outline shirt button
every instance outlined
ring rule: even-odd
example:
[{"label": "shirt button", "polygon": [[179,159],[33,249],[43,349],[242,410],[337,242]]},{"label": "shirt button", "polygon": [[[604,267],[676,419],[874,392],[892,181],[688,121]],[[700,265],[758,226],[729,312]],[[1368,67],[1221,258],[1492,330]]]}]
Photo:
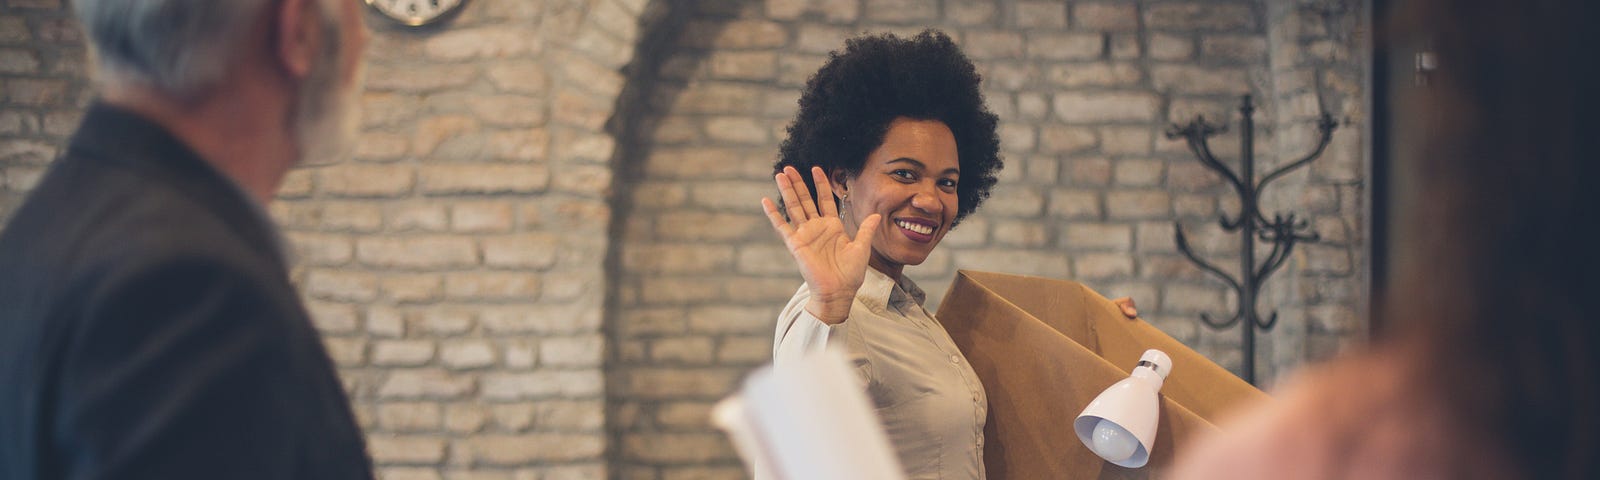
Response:
[{"label": "shirt button", "polygon": [[953,364],[959,364],[960,358],[958,355],[951,355],[950,359]]},{"label": "shirt button", "polygon": [[976,441],[977,446],[982,447],[984,440],[982,435],[980,434],[977,438],[977,443]]}]

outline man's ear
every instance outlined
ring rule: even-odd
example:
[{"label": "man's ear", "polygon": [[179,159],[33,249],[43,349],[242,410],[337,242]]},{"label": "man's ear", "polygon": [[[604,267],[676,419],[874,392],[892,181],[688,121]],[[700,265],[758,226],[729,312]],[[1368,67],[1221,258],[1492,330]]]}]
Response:
[{"label": "man's ear", "polygon": [[297,79],[302,79],[308,76],[315,62],[320,45],[329,39],[320,38],[323,32],[318,27],[316,15],[320,14],[313,2],[318,0],[283,0],[277,3],[274,26],[276,41],[274,47],[274,54],[290,76]]}]

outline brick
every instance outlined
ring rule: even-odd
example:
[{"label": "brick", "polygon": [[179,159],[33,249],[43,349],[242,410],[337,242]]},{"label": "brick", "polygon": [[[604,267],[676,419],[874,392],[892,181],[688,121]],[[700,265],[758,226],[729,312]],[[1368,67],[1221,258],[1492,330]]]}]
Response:
[{"label": "brick", "polygon": [[444,423],[447,431],[458,433],[475,433],[479,431],[488,423],[489,413],[485,406],[476,404],[463,404],[457,403],[445,405]]},{"label": "brick", "polygon": [[623,453],[626,458],[639,461],[651,462],[703,464],[721,460],[732,460],[736,458],[721,434],[709,433],[682,433],[640,434],[624,438]]},{"label": "brick", "polygon": [[715,141],[734,144],[760,145],[768,143],[768,127],[757,119],[745,117],[716,117],[707,119],[704,130],[709,138]]},{"label": "brick", "polygon": [[0,43],[26,43],[32,36],[28,29],[24,18],[17,16],[8,16],[6,17],[0,17]]},{"label": "brick", "polygon": [[996,15],[996,6],[989,2],[950,2],[945,5],[945,13],[947,20],[957,25],[970,26],[987,25],[992,24]]},{"label": "brick", "polygon": [[1136,121],[1147,122],[1156,119],[1161,106],[1160,98],[1154,94],[1129,92],[1077,93],[1058,93],[1053,100],[1054,111],[1057,117],[1069,123],[1096,122]]},{"label": "brick", "polygon": [[444,277],[444,294],[452,299],[469,300],[498,299],[513,300],[531,300],[537,298],[541,284],[538,275],[523,272],[470,272],[466,273],[451,273]]},{"label": "brick", "polygon": [[1050,240],[1049,231],[1044,224],[1040,223],[1036,220],[1025,220],[1023,221],[995,221],[993,228],[993,237],[995,245],[1011,246],[1023,248],[1046,247]]},{"label": "brick", "polygon": [[370,335],[377,337],[395,338],[405,335],[405,325],[403,313],[392,307],[378,305],[368,307],[365,315],[366,321],[366,332]]},{"label": "brick", "polygon": [[1048,208],[1047,212],[1052,217],[1072,219],[1098,219],[1103,215],[1098,192],[1089,190],[1057,189],[1050,192]]},{"label": "brick", "polygon": [[1023,1],[1015,4],[1016,25],[1021,28],[1035,28],[1064,29],[1067,24],[1067,13],[1065,3],[1057,1]]},{"label": "brick", "polygon": [[443,422],[443,410],[439,404],[433,403],[385,403],[377,406],[378,423],[386,430],[390,431],[409,432],[433,430],[440,428]]},{"label": "brick", "polygon": [[1110,58],[1114,60],[1134,60],[1143,57],[1142,37],[1138,34],[1111,34],[1108,41],[1110,53]]},{"label": "brick", "polygon": [[1136,232],[1138,252],[1176,252],[1176,246],[1174,236],[1176,227],[1170,222],[1142,222],[1137,225]]},{"label": "brick", "polygon": [[46,106],[59,105],[64,106],[68,101],[68,85],[65,80],[51,79],[10,78],[0,86],[4,88],[5,98],[14,104],[30,106]]},{"label": "brick", "polygon": [[1143,79],[1143,74],[1138,66],[1126,63],[1113,63],[1097,62],[1079,64],[1057,65],[1049,67],[1044,74],[1047,81],[1054,85],[1066,87],[1102,86],[1121,86],[1135,84]]},{"label": "brick", "polygon": [[788,33],[783,25],[775,22],[756,20],[734,20],[718,26],[720,22],[704,21],[696,21],[687,26],[683,40],[688,46],[723,49],[758,49],[784,46],[788,41]]},{"label": "brick", "polygon": [[658,368],[642,367],[626,372],[624,388],[618,393],[641,399],[700,398],[717,398],[733,390],[740,373],[730,370]]},{"label": "brick", "polygon": [[500,232],[509,231],[513,226],[514,219],[512,206],[508,203],[485,203],[465,203],[452,205],[450,209],[452,229],[459,232],[479,233],[488,232]]},{"label": "brick", "polygon": [[491,405],[489,409],[493,423],[501,430],[516,432],[525,430],[532,425],[534,413],[533,403],[516,403],[512,404]]},{"label": "brick", "polygon": [[1162,310],[1168,312],[1194,314],[1205,313],[1215,316],[1221,315],[1225,318],[1232,316],[1232,312],[1227,311],[1228,304],[1224,299],[1222,287],[1216,287],[1176,284],[1167,286],[1163,289],[1162,298]]},{"label": "brick", "polygon": [[1104,158],[1076,158],[1069,161],[1067,166],[1069,184],[1076,185],[1108,185],[1111,181],[1113,173],[1112,161]]},{"label": "brick", "polygon": [[606,404],[602,398],[586,400],[564,401],[557,400],[543,401],[534,405],[536,424],[537,428],[559,430],[597,431],[605,427]]},{"label": "brick", "polygon": [[929,0],[878,0],[870,2],[865,2],[865,17],[868,21],[894,24],[927,24],[935,20],[938,9],[937,1]]},{"label": "brick", "polygon": [[498,193],[536,193],[547,188],[550,181],[550,173],[547,167],[540,165],[492,164],[434,164],[421,166],[419,174],[419,190],[426,194],[475,194]]},{"label": "brick", "polygon": [[1072,6],[1072,18],[1074,26],[1083,29],[1107,31],[1130,31],[1137,30],[1139,26],[1137,7],[1134,3],[1077,3]]},{"label": "brick", "polygon": [[1251,85],[1246,71],[1239,69],[1227,69],[1216,67],[1200,67],[1163,65],[1152,67],[1152,78],[1157,89],[1194,94],[1241,94],[1250,92]]},{"label": "brick", "polygon": [[353,197],[394,196],[409,192],[415,181],[415,173],[409,165],[387,164],[343,164],[324,167],[316,170],[319,185],[324,193],[336,196]]},{"label": "brick", "polygon": [[381,288],[384,297],[397,303],[417,303],[437,300],[441,295],[440,278],[433,274],[400,274],[390,273],[384,275],[380,278]]},{"label": "brick", "polygon": [[323,341],[329,356],[338,367],[345,368],[362,366],[366,359],[366,341],[360,338],[323,337]]},{"label": "brick", "polygon": [[1045,201],[1044,196],[1035,189],[1014,187],[1010,188],[998,188],[994,193],[983,205],[983,209],[986,214],[994,216],[1030,217],[1039,215],[1043,210]]},{"label": "brick", "polygon": [[488,434],[474,436],[460,442],[463,459],[477,465],[506,466],[518,466],[599,458],[605,449],[605,435],[600,433],[585,434],[577,433],[531,433],[518,435]]},{"label": "brick", "polygon": [[1090,254],[1076,255],[1073,260],[1074,272],[1074,278],[1079,278],[1093,280],[1102,280],[1131,277],[1135,272],[1133,257],[1125,254],[1102,254]]},{"label": "brick", "polygon": [[480,316],[485,330],[491,333],[502,334],[531,333],[544,334],[563,334],[589,331],[600,326],[598,312],[584,310],[578,307],[563,305],[536,305],[485,309]]},{"label": "brick", "polygon": [[598,334],[574,337],[553,337],[540,340],[539,357],[542,365],[568,367],[599,367],[602,361],[604,345],[604,341]]},{"label": "brick", "polygon": [[688,318],[689,331],[721,334],[758,332],[771,329],[771,324],[777,314],[776,307],[707,306],[689,309]]},{"label": "brick", "polygon": [[492,267],[505,267],[545,269],[555,265],[557,252],[563,247],[558,238],[552,235],[540,233],[531,233],[482,238],[482,245],[485,265]]},{"label": "brick", "polygon": [[1153,139],[1151,128],[1143,127],[1110,127],[1100,129],[1101,147],[1101,152],[1110,155],[1138,155],[1147,154],[1152,151]]},{"label": "brick", "polygon": [[414,436],[406,436],[372,435],[367,438],[369,452],[375,462],[386,465],[395,464],[436,464],[444,459],[446,443],[444,439]]},{"label": "brick", "polygon": [[734,251],[722,246],[697,244],[685,245],[639,245],[628,247],[624,253],[623,265],[628,271],[644,274],[675,273],[707,273],[727,270],[733,265]]},{"label": "brick", "polygon": [[553,397],[561,397],[568,398],[586,396],[595,396],[601,393],[602,378],[598,371],[540,370],[528,373],[488,373],[483,375],[481,394],[484,398],[494,400],[526,400]]},{"label": "brick", "polygon": [[477,65],[463,64],[428,63],[413,65],[387,65],[380,63],[372,63],[367,67],[366,88],[370,91],[402,91],[410,93],[425,93],[460,88],[470,84],[480,78],[480,69]]},{"label": "brick", "polygon": [[40,67],[38,56],[31,50],[15,48],[0,48],[0,73],[15,74],[28,74],[36,72]]},{"label": "brick", "polygon": [[963,51],[972,58],[977,60],[996,59],[1015,59],[1023,56],[1024,48],[1024,38],[1020,33],[997,31],[986,31],[982,32],[969,32],[964,36],[962,44]]},{"label": "brick", "polygon": [[374,232],[382,226],[382,214],[378,205],[367,203],[333,202],[322,202],[321,207],[319,227],[324,230],[331,231]]},{"label": "brick", "polygon": [[356,332],[360,327],[360,318],[353,305],[315,301],[307,301],[306,306],[313,321],[318,330],[325,334],[342,334]]},{"label": "brick", "polygon": [[1070,276],[1069,261],[1068,256],[1059,252],[1045,252],[998,249],[983,249],[985,250],[961,251],[954,259],[956,268],[1007,272],[1022,275],[1030,275],[1057,278],[1066,278]]},{"label": "brick", "polygon": [[394,237],[365,237],[358,239],[356,249],[358,259],[364,264],[377,267],[408,268],[424,269],[469,266],[476,264],[478,259],[476,250],[471,239],[458,237],[423,236]]},{"label": "brick", "polygon": [[448,215],[445,207],[437,204],[413,203],[405,204],[391,204],[385,214],[385,218],[391,232],[419,231],[424,232],[437,232],[445,230],[448,224]]},{"label": "brick", "polygon": [[1165,163],[1157,160],[1124,160],[1116,163],[1114,174],[1116,184],[1123,186],[1157,186],[1161,181]]},{"label": "brick", "polygon": [[678,337],[652,340],[648,342],[651,361],[658,365],[674,364],[683,365],[704,365],[712,363],[714,351],[712,339],[704,336]]},{"label": "brick", "polygon": [[433,357],[435,349],[433,342],[426,340],[383,340],[374,342],[372,349],[372,360],[375,365],[384,366],[418,366],[428,363]]},{"label": "brick", "polygon": [[777,70],[777,54],[773,52],[745,52],[734,51],[713,53],[708,61],[710,73],[713,77],[721,79],[742,80],[769,80],[775,78]]},{"label": "brick", "polygon": [[510,127],[540,126],[546,124],[546,102],[543,98],[525,95],[471,95],[464,101],[476,118],[486,125]]},{"label": "brick", "polygon": [[547,92],[550,84],[546,67],[537,62],[527,61],[509,60],[492,62],[485,67],[484,73],[488,80],[501,92],[539,95]]},{"label": "brick", "polygon": [[1131,225],[1120,224],[1080,222],[1068,223],[1063,229],[1062,238],[1064,246],[1074,250],[1093,251],[1107,251],[1124,252],[1132,250],[1133,242],[1133,229]]},{"label": "brick", "polygon": [[475,382],[473,378],[459,375],[437,369],[393,369],[388,372],[384,381],[379,384],[378,395],[382,398],[431,398],[438,399],[459,398],[472,391]]},{"label": "brick", "polygon": [[676,101],[671,111],[683,113],[728,113],[743,114],[750,105],[758,104],[762,93],[761,89],[755,86],[707,81],[693,84],[676,97]]},{"label": "brick", "polygon": [[656,232],[661,240],[682,241],[723,241],[758,238],[763,239],[770,238],[770,222],[757,212],[744,214],[693,212],[663,214],[657,217]]},{"label": "brick", "polygon": [[716,361],[721,364],[728,365],[760,365],[772,360],[772,340],[771,335],[757,335],[755,336],[726,336],[720,341],[720,345],[717,349]]},{"label": "brick", "polygon": [[1105,52],[1105,42],[1103,36],[1096,34],[1080,34],[1040,33],[1029,35],[1026,47],[1028,57],[1045,60],[1084,60],[1100,58]]},{"label": "brick", "polygon": [[305,285],[308,294],[319,299],[365,302],[377,298],[378,282],[374,275],[368,273],[336,270],[314,269],[307,273]]},{"label": "brick", "polygon": [[495,364],[496,354],[494,347],[488,341],[474,340],[461,340],[457,341],[448,341],[441,344],[439,348],[439,360],[445,367],[455,369],[465,369],[487,367]]},{"label": "brick", "polygon": [[1164,191],[1114,191],[1107,194],[1106,204],[1109,217],[1115,219],[1170,218],[1171,204],[1170,194]]},{"label": "brick", "polygon": [[1056,154],[1077,152],[1089,149],[1095,146],[1097,139],[1093,131],[1085,128],[1055,125],[1045,125],[1040,127],[1039,144],[1041,153]]},{"label": "brick", "polygon": [[1195,51],[1195,43],[1192,37],[1162,34],[1155,34],[1150,37],[1149,44],[1149,54],[1151,58],[1159,60],[1181,60],[1191,58]]},{"label": "brick", "polygon": [[1147,28],[1169,30],[1253,30],[1257,28],[1256,16],[1249,4],[1221,4],[1209,2],[1207,3],[1173,3],[1155,4],[1147,6],[1145,12],[1145,24]]},{"label": "brick", "polygon": [[1264,36],[1252,35],[1206,35],[1201,38],[1201,53],[1203,57],[1235,62],[1261,62],[1267,59],[1267,40]]},{"label": "brick", "polygon": [[353,243],[349,238],[339,235],[322,234],[295,232],[286,232],[285,234],[297,259],[313,266],[334,266],[341,265],[349,261],[353,256]]}]

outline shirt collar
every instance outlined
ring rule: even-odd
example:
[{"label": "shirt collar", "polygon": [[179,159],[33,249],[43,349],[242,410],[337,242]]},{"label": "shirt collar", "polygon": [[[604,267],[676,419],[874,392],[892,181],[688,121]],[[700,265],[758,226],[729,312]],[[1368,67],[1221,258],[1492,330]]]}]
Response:
[{"label": "shirt collar", "polygon": [[879,308],[885,307],[903,310],[913,304],[922,305],[925,300],[926,295],[908,276],[902,275],[898,282],[878,270],[868,267],[862,286],[858,291],[858,296],[873,306]]}]

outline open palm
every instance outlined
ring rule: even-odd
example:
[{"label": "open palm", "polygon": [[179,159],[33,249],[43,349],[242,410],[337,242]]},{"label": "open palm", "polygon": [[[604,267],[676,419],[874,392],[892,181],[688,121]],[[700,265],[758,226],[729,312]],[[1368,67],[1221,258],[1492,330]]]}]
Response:
[{"label": "open palm", "polygon": [[774,177],[784,203],[783,212],[769,197],[762,200],[764,211],[794,258],[812,295],[806,309],[825,323],[833,324],[845,321],[856,292],[863,283],[871,251],[871,243],[881,217],[875,213],[862,220],[854,239],[849,235],[839,217],[828,179],[821,168],[814,166],[811,173],[818,190],[817,195],[822,201],[814,200],[800,173],[792,167],[787,167]]}]

